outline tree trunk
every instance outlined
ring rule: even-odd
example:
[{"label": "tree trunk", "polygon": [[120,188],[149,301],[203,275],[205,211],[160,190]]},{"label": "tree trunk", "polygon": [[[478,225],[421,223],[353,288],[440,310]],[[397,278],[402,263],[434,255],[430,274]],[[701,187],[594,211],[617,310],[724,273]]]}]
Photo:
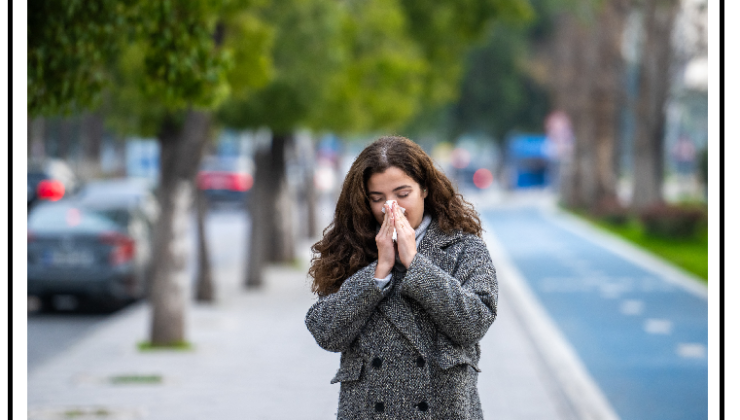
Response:
[{"label": "tree trunk", "polygon": [[45,156],[45,143],[44,139],[45,135],[45,119],[42,117],[37,117],[33,119],[29,119],[28,123],[29,127],[30,147],[28,148],[29,158],[34,161],[41,161]]},{"label": "tree trunk", "polygon": [[65,117],[60,120],[59,125],[57,141],[57,157],[66,161],[70,160],[69,159],[70,144],[72,143],[73,127],[73,120],[69,117]]},{"label": "tree trunk", "polygon": [[316,213],[317,201],[317,197],[314,178],[315,176],[315,172],[313,164],[311,164],[306,172],[305,187],[306,204],[307,208],[306,210],[307,220],[306,219],[307,227],[307,237],[312,240],[318,236],[317,227],[317,217]]},{"label": "tree trunk", "polygon": [[[556,21],[556,31],[551,42],[542,49],[547,55],[545,59],[549,69],[545,81],[548,85],[552,94],[554,107],[565,112],[573,123],[574,109],[570,100],[570,91],[575,85],[574,63],[576,50],[572,44],[577,39],[575,19],[571,15],[563,14]],[[571,153],[560,169],[559,190],[560,201],[567,207],[573,207],[576,200],[576,185],[579,175],[575,161],[575,144],[573,144]],[[576,133],[573,125],[574,137]]]},{"label": "tree trunk", "polygon": [[265,242],[268,236],[268,230],[265,222],[268,212],[266,204],[266,189],[269,188],[266,178],[268,173],[267,169],[270,151],[260,149],[255,152],[254,158],[255,164],[254,182],[248,207],[251,218],[249,225],[247,254],[245,260],[247,262],[245,283],[244,284],[246,288],[260,288],[263,283],[262,270],[266,254],[265,249]]},{"label": "tree trunk", "polygon": [[663,158],[666,104],[669,93],[671,77],[672,45],[671,39],[675,18],[680,5],[677,0],[648,0],[645,4],[644,39],[640,66],[639,87],[636,128],[634,146],[634,182],[632,206],[638,210],[663,201],[662,192],[664,163]]},{"label": "tree trunk", "polygon": [[196,187],[197,201],[197,216],[198,250],[198,269],[196,291],[196,300],[202,302],[214,302],[214,286],[212,276],[212,270],[208,248],[205,226],[205,221],[207,214],[208,207],[206,198],[204,192]]},{"label": "tree trunk", "polygon": [[598,58],[596,51],[597,47],[593,41],[593,26],[589,23],[579,22],[571,17],[570,24],[576,26],[568,33],[572,38],[566,42],[572,50],[570,66],[561,99],[565,108],[572,119],[575,139],[574,144],[574,151],[571,169],[570,192],[565,201],[566,205],[572,208],[586,208],[595,189],[595,182],[593,173],[595,169],[593,146],[594,126],[592,115],[591,91],[595,75],[595,69]]},{"label": "tree trunk", "polygon": [[253,195],[250,199],[251,229],[248,251],[248,264],[245,284],[246,288],[257,288],[262,286],[262,269],[265,262],[285,262],[294,260],[294,245],[291,206],[292,202],[286,179],[286,166],[285,151],[292,143],[292,135],[273,135],[270,150],[260,150],[255,153],[255,179],[253,191]]},{"label": "tree trunk", "polygon": [[605,3],[600,15],[597,27],[599,56],[596,72],[599,76],[595,80],[592,98],[592,104],[591,111],[594,123],[594,131],[595,191],[588,204],[591,209],[604,200],[611,201],[616,200],[618,175],[615,157],[618,143],[618,119],[620,106],[624,103],[622,92],[625,66],[622,51],[622,39],[629,7],[625,0],[613,0]]},{"label": "tree trunk", "polygon": [[317,202],[317,193],[315,185],[315,147],[313,137],[307,135],[306,142],[303,144],[304,148],[300,151],[305,167],[303,184],[306,210],[306,238],[313,239],[318,236],[317,227],[317,216],[316,212]]},{"label": "tree trunk", "polygon": [[596,19],[592,21],[587,21],[572,14],[565,14],[559,17],[555,36],[547,49],[550,70],[547,81],[553,93],[555,108],[564,110],[572,120],[575,140],[572,159],[564,164],[560,186],[561,200],[567,207],[587,209],[593,208],[601,199],[615,197],[617,177],[614,159],[617,141],[617,120],[623,67],[621,49],[621,40],[627,8],[623,0],[604,2],[600,9],[594,10]]},{"label": "tree trunk", "polygon": [[189,212],[192,207],[194,182],[203,148],[207,140],[210,116],[202,112],[189,110],[183,125],[177,124],[171,117],[163,123],[158,137],[161,149],[159,191],[158,195],[161,211],[155,230],[155,250],[151,297],[152,311],[151,344],[155,346],[170,346],[185,342],[185,294],[189,281],[186,262],[188,258],[188,234]]},{"label": "tree trunk", "polygon": [[103,118],[100,113],[88,113],[83,116],[82,123],[82,133],[83,165],[83,173],[85,177],[89,179],[99,177],[101,170],[101,147],[104,133]]}]

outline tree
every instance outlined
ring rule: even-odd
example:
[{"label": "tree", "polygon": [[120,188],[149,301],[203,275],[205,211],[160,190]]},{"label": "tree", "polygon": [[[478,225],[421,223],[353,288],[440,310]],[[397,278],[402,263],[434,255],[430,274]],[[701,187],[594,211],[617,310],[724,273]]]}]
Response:
[{"label": "tree", "polygon": [[539,19],[517,22],[497,22],[490,28],[484,44],[471,50],[467,57],[465,71],[461,83],[460,96],[446,111],[445,122],[449,125],[443,129],[452,139],[464,133],[483,133],[502,143],[506,133],[513,130],[524,131],[539,131],[549,107],[547,92],[541,82],[534,77],[527,62],[534,33],[541,24]]},{"label": "tree", "polygon": [[664,165],[663,158],[666,112],[666,105],[669,94],[671,79],[671,68],[673,53],[671,38],[674,24],[680,5],[679,0],[646,0],[641,3],[644,13],[644,36],[639,67],[639,89],[636,114],[641,117],[637,119],[634,148],[634,184],[632,206],[637,210],[662,202],[662,190]]},{"label": "tree", "polygon": [[[160,143],[161,165],[159,196],[162,212],[155,234],[156,259],[151,296],[153,306],[151,340],[153,345],[171,344],[184,340],[183,309],[183,289],[186,285],[185,266],[186,251],[178,245],[185,244],[184,227],[193,198],[193,183],[212,122],[209,110],[214,108],[227,97],[230,91],[242,92],[267,79],[267,68],[264,53],[269,42],[269,28],[249,16],[251,2],[190,0],[185,2],[166,2],[143,8],[150,18],[150,25],[144,28],[143,61],[133,62],[144,67],[143,89],[138,90],[152,109],[136,116],[138,121],[154,125]],[[227,25],[251,36],[244,37],[238,46],[224,38]],[[246,76],[240,73],[245,71],[252,73]],[[249,27],[239,26],[243,24],[254,24]]]},{"label": "tree", "polygon": [[247,99],[235,97],[224,105],[219,113],[221,120],[229,126],[240,128],[269,127],[273,133],[270,149],[258,151],[255,157],[256,167],[255,182],[252,194],[250,252],[245,286],[258,288],[261,284],[262,263],[270,261],[290,261],[294,252],[287,184],[285,176],[285,152],[293,143],[293,133],[297,128],[330,129],[344,132],[392,124],[414,112],[417,99],[413,92],[419,88],[413,77],[421,65],[414,58],[413,46],[397,35],[403,28],[402,17],[389,1],[340,3],[326,0],[295,0],[270,4],[261,15],[276,28],[273,59],[276,77],[266,86]]},{"label": "tree", "polygon": [[[160,142],[161,164],[158,197],[162,211],[154,235],[155,251],[151,295],[152,308],[151,345],[173,345],[184,341],[184,288],[187,283],[184,273],[186,254],[183,235],[193,194],[193,181],[212,118],[208,112],[226,98],[231,91],[244,91],[266,77],[267,28],[259,23],[244,31],[256,36],[244,40],[242,47],[231,48],[222,44],[222,30],[224,22],[243,17],[255,3],[236,0],[209,1],[205,0],[118,1],[87,2],[73,0],[62,3],[39,2],[29,16],[29,114],[44,115],[83,109],[100,103],[104,86],[110,86],[108,106],[115,111],[112,125],[120,130],[134,130],[141,134],[155,134]],[[236,60],[239,71],[250,70],[254,75],[245,76],[232,73]]]},{"label": "tree", "polygon": [[572,162],[565,170],[561,193],[564,204],[570,207],[592,209],[606,200],[614,200],[616,196],[616,161],[618,116],[623,99],[623,88],[624,64],[621,51],[621,41],[629,4],[624,0],[613,0],[599,1],[577,1],[579,14],[572,12],[555,9],[556,21],[553,38],[541,47],[539,62],[544,64],[545,71],[543,77],[552,92],[554,107],[565,111],[572,119],[576,138]]},{"label": "tree", "polygon": [[68,114],[79,111],[96,104],[103,89],[107,84],[106,68],[121,50],[127,34],[137,27],[137,0],[104,0],[93,2],[74,0],[62,2],[52,2],[41,0],[29,0],[28,5],[28,112],[30,117]]},{"label": "tree", "polygon": [[525,2],[513,0],[491,2],[483,0],[434,2],[382,0],[338,2],[323,0],[294,0],[270,4],[261,16],[276,27],[274,62],[277,76],[270,84],[246,100],[235,99],[226,103],[218,114],[226,125],[244,128],[269,127],[274,135],[270,151],[259,151],[256,156],[255,185],[252,194],[252,229],[248,271],[245,285],[257,288],[261,283],[261,264],[265,261],[285,261],[292,258],[293,244],[288,226],[289,212],[279,203],[287,203],[285,183],[285,150],[292,145],[292,132],[301,127],[346,133],[398,128],[415,116],[455,96],[460,65],[456,61],[493,16],[505,11],[522,9]]}]

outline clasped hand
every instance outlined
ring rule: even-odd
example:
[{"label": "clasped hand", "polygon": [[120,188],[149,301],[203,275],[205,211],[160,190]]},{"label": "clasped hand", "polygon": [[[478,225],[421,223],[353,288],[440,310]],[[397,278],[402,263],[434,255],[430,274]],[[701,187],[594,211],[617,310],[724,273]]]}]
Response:
[{"label": "clasped hand", "polygon": [[[414,230],[396,202],[392,201],[393,202],[384,204],[385,212],[384,219],[376,238],[376,242],[378,249],[378,263],[375,275],[376,278],[384,278],[390,273],[395,263],[396,255],[397,254],[402,264],[408,269],[416,254],[415,230]],[[392,238],[394,227],[397,233],[397,240],[395,243]]]}]

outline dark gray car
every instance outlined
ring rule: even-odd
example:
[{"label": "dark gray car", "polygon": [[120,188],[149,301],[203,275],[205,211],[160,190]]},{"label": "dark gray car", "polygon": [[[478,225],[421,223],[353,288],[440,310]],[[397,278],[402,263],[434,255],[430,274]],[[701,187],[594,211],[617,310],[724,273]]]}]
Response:
[{"label": "dark gray car", "polygon": [[143,245],[125,225],[116,222],[110,215],[84,207],[71,199],[57,202],[40,203],[31,210],[28,219],[27,268],[28,294],[39,297],[45,307],[54,307],[55,298],[71,299],[75,302],[91,302],[112,309],[145,296],[148,261],[142,258],[137,249]]}]

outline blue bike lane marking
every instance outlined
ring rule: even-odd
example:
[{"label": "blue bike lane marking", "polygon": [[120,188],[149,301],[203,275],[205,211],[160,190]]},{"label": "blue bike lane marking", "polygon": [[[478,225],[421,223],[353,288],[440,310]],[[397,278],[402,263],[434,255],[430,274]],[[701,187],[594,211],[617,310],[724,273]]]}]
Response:
[{"label": "blue bike lane marking", "polygon": [[535,295],[572,346],[619,416],[625,420],[683,419],[690,420],[706,418],[708,407],[708,366],[707,362],[708,318],[706,300],[627,260],[595,241],[591,241],[552,222],[541,211],[534,208],[485,210],[481,213],[485,228],[495,234]]}]

